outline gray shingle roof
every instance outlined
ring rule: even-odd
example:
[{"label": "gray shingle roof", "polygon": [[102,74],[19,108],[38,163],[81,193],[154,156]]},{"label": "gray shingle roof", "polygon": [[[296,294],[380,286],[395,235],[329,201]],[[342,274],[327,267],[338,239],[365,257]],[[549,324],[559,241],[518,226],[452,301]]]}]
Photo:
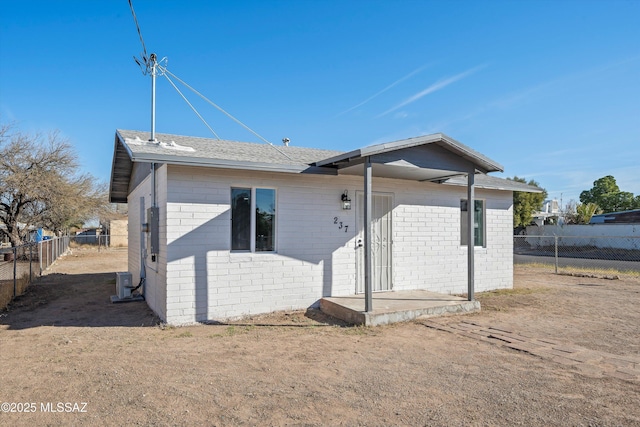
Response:
[{"label": "gray shingle roof", "polygon": [[221,164],[227,165],[235,163],[239,165],[263,165],[268,169],[270,165],[277,168],[290,169],[305,169],[317,161],[340,154],[339,151],[317,149],[293,146],[280,146],[185,136],[166,134],[156,134],[156,138],[161,144],[149,143],[150,133],[146,132],[126,130],[117,130],[118,134],[122,137],[129,150],[133,161],[150,161],[174,163],[182,163],[210,165]]},{"label": "gray shingle roof", "polygon": [[[164,163],[181,165],[200,166],[296,173],[306,172],[335,174],[337,172],[331,166],[337,162],[363,156],[401,149],[417,145],[436,143],[442,144],[455,154],[483,167],[484,171],[503,170],[500,165],[443,134],[432,135],[368,147],[348,153],[332,150],[317,149],[295,146],[279,146],[167,134],[156,134],[156,142],[149,142],[150,132],[126,130],[117,130],[115,143],[110,190],[110,198],[112,202],[126,202],[134,163]],[[528,185],[478,173],[476,177],[476,185],[481,188],[497,189],[508,191],[521,191],[536,192],[541,190]],[[466,185],[466,176],[449,178],[442,184],[459,185]]]}]

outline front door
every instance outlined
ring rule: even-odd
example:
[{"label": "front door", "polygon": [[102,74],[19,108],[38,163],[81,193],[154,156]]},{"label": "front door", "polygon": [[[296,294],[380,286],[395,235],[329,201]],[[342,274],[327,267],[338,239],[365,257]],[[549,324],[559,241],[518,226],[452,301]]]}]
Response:
[{"label": "front door", "polygon": [[[379,194],[373,193],[372,198],[371,226],[372,262],[373,275],[371,282],[373,292],[392,290],[392,194]],[[357,293],[365,293],[364,276],[364,194],[360,192],[357,196],[358,234],[357,240],[358,244],[357,251]]]}]

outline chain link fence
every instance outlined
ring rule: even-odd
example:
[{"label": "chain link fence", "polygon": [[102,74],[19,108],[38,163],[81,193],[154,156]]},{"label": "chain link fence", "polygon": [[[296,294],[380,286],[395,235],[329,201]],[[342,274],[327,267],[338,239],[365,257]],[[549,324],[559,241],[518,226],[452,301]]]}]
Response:
[{"label": "chain link fence", "polygon": [[616,276],[623,275],[640,279],[640,236],[553,236],[519,235],[514,237],[514,264],[532,264],[552,270],[556,273],[593,275],[602,276]]},{"label": "chain link fence", "polygon": [[89,247],[97,249],[98,251],[107,250],[112,250],[127,249],[128,245],[128,236],[115,234],[114,235],[106,234],[87,235],[86,234],[73,236],[71,238],[71,247]]},{"label": "chain link fence", "polygon": [[24,293],[27,287],[43,273],[58,257],[67,252],[70,241],[68,236],[47,239],[36,243],[28,243],[20,246],[0,249],[0,310],[4,309],[13,298]]},{"label": "chain link fence", "polygon": [[80,236],[67,236],[51,238],[35,243],[28,243],[20,246],[0,249],[0,310],[4,309],[12,299],[24,293],[27,287],[39,277],[62,255],[74,248],[90,248],[98,251],[127,250],[127,235],[82,235]]}]

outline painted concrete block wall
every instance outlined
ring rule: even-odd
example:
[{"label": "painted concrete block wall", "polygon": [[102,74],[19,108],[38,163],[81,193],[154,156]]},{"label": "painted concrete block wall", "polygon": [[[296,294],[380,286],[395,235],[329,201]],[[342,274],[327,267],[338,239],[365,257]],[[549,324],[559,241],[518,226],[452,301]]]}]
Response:
[{"label": "painted concrete block wall", "polygon": [[[160,257],[160,264],[166,263],[166,321],[177,324],[216,319],[224,319],[277,310],[298,309],[314,305],[322,296],[354,294],[356,287],[356,241],[357,237],[355,195],[362,187],[362,177],[296,175],[168,166],[166,177],[165,234],[166,258]],[[425,289],[449,293],[466,293],[466,246],[460,246],[460,199],[467,196],[464,188],[434,184],[374,178],[374,191],[394,193],[393,224],[394,289]],[[277,253],[230,252],[230,187],[275,188],[277,193],[276,230]],[[476,248],[476,291],[512,286],[512,231],[511,192],[476,190],[477,197],[486,200],[487,248]],[[351,211],[341,210],[340,196],[347,188],[355,206]]]},{"label": "painted concrete block wall", "polygon": [[[128,205],[128,260],[128,270],[132,275],[132,283],[139,283],[140,279],[141,263],[141,244],[142,238],[141,231],[142,223],[144,222],[141,218],[141,213],[144,209],[145,203],[144,199],[145,187],[148,187],[148,183],[143,182],[128,195],[127,205]],[[159,313],[156,307],[152,307],[153,310]]]},{"label": "painted concrete block wall", "polygon": [[166,211],[166,190],[166,166],[160,166],[156,172],[156,203],[160,208],[160,248],[157,260],[153,263],[149,249],[149,234],[142,232],[142,224],[147,222],[147,208],[152,206],[151,180],[149,176],[134,189],[128,197],[129,224],[128,231],[128,270],[132,275],[133,284],[138,284],[141,276],[142,256],[145,260],[144,266],[146,278],[144,289],[145,300],[151,309],[159,315],[162,319],[166,319],[166,302],[167,298],[166,281]]},{"label": "painted concrete block wall", "polygon": [[[393,264],[394,290],[425,289],[437,292],[454,294],[467,293],[467,247],[461,245],[461,222],[460,199],[466,199],[466,188],[414,182],[387,180],[375,181],[376,190],[394,193],[393,232]],[[475,247],[475,291],[513,287],[512,253],[512,192],[476,189],[476,198],[485,201],[486,217],[486,247]]]},{"label": "painted concrete block wall", "polygon": [[[342,211],[339,198],[344,189],[345,180],[337,181],[335,177],[290,175],[196,168],[169,167],[167,214],[167,283],[167,321],[174,323],[185,323],[210,319],[224,319],[271,311],[304,308],[316,303],[323,296],[355,293],[355,263],[355,211]],[[230,252],[230,187],[276,189],[276,241],[277,253]],[[334,224],[336,216],[344,225]]]},{"label": "painted concrete block wall", "polygon": [[513,288],[513,197],[512,192],[500,191],[478,191],[479,197],[484,197],[486,204],[487,242],[486,255],[476,261],[475,272],[476,281],[475,288],[477,292],[494,289]]}]

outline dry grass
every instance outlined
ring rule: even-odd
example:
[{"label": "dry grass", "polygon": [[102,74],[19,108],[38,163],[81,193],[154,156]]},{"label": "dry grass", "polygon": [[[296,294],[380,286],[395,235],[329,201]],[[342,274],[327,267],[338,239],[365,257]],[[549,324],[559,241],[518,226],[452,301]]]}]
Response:
[{"label": "dry grass", "polygon": [[[576,266],[565,266],[561,267],[558,267],[558,274],[577,274],[588,275],[588,277],[601,277],[605,278],[608,276],[624,276],[632,278],[640,279],[640,271],[628,270],[621,270],[613,268],[580,267]],[[515,264],[515,266],[521,266],[541,269],[550,272],[554,272],[556,267],[552,264],[544,263],[525,263],[521,264]]]},{"label": "dry grass", "polygon": [[499,289],[483,292],[476,295],[480,298],[484,298],[496,296],[496,297],[501,296],[527,295],[541,292],[545,292],[548,288],[541,288],[523,288],[503,289]]}]

